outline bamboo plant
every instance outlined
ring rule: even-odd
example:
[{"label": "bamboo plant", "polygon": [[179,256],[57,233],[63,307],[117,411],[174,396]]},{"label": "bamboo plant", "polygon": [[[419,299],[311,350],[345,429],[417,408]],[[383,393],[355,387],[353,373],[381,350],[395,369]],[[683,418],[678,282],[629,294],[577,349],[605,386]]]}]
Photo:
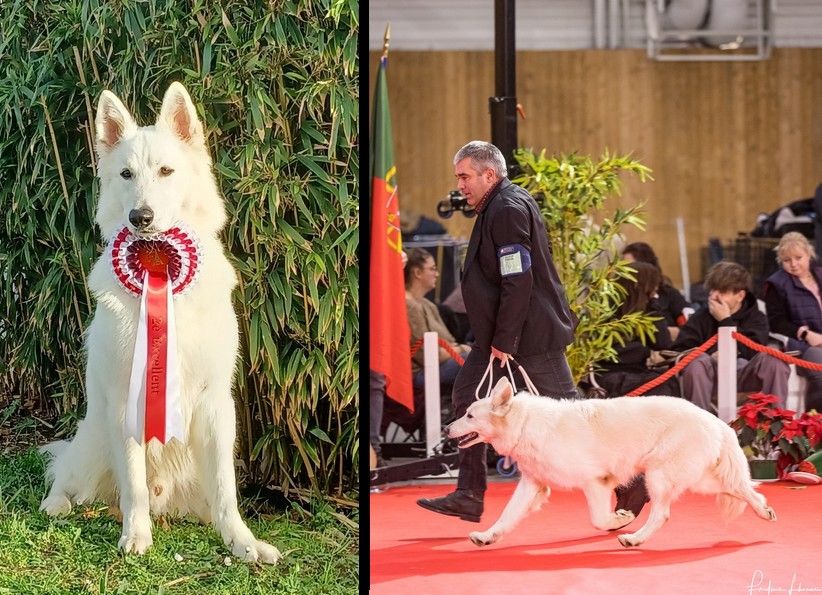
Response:
[{"label": "bamboo plant", "polygon": [[615,209],[610,217],[605,215],[605,202],[610,195],[621,193],[621,172],[634,174],[643,182],[650,178],[650,169],[628,156],[611,155],[606,151],[598,161],[584,155],[572,154],[547,157],[544,150],[539,155],[528,149],[520,149],[515,154],[522,173],[513,180],[538,198],[552,247],[554,261],[572,311],[578,319],[574,342],[568,347],[566,354],[575,382],[579,382],[599,361],[616,360],[615,344],[623,345],[630,337],[637,337],[644,342],[655,330],[652,317],[643,313],[632,313],[617,317],[617,309],[624,301],[626,292],[618,280],[626,278],[633,279],[633,271],[621,257],[617,248],[624,226],[633,226],[643,231],[644,223],[640,204],[624,209]]},{"label": "bamboo plant", "polygon": [[234,301],[241,327],[241,352],[235,389],[239,421],[238,449],[247,482],[301,495],[317,492],[353,506],[358,482],[358,133],[358,0],[353,0],[104,2],[97,0],[68,0],[59,3],[13,0],[0,3],[0,252],[0,408],[14,401],[69,436],[84,405],[82,336],[95,306],[84,281],[104,242],[93,222],[96,199],[93,111],[102,90],[110,89],[124,100],[140,123],[153,123],[164,89],[175,79],[186,85],[202,118],[219,185],[226,200],[229,222],[222,235],[241,281]]}]

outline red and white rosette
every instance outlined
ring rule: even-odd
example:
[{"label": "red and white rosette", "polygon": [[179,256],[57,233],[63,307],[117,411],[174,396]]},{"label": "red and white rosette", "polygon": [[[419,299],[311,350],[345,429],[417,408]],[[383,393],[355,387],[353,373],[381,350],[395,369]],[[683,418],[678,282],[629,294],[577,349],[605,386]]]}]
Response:
[{"label": "red and white rosette", "polygon": [[164,444],[173,437],[185,442],[185,429],[183,421],[180,390],[180,372],[178,360],[173,296],[182,294],[195,282],[201,260],[201,253],[196,235],[176,225],[167,231],[147,236],[137,236],[125,226],[116,232],[109,243],[110,260],[114,275],[122,287],[141,300],[131,374],[125,414],[126,437],[132,436],[138,443],[156,438]]}]

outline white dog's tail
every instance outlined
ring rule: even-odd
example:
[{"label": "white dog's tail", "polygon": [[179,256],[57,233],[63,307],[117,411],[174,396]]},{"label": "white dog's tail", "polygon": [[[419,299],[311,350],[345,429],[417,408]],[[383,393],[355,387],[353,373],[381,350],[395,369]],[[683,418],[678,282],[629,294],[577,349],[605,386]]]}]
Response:
[{"label": "white dog's tail", "polygon": [[739,446],[736,435],[730,427],[725,427],[723,433],[720,456],[716,469],[717,478],[721,486],[721,492],[717,494],[717,503],[724,517],[729,521],[743,513],[747,504],[746,500],[752,497],[764,500],[764,497],[753,490],[754,484],[751,480],[749,468],[746,457]]}]

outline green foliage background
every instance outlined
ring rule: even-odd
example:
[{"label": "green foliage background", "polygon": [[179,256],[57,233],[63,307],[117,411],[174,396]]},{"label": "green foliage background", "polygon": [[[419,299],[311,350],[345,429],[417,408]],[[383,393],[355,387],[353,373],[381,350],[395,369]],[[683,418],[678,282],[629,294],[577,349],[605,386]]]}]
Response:
[{"label": "green foliage background", "polygon": [[522,172],[514,181],[535,196],[542,196],[541,212],[551,241],[554,261],[572,311],[579,319],[574,341],[567,349],[566,354],[574,380],[577,384],[597,362],[616,359],[615,343],[622,344],[634,335],[644,342],[649,334],[655,333],[654,318],[641,312],[616,317],[618,307],[625,301],[626,293],[619,281],[625,278],[634,279],[633,271],[614,248],[625,224],[645,229],[640,204],[627,209],[616,209],[611,217],[604,215],[604,206],[609,195],[621,193],[621,172],[633,173],[643,182],[650,178],[650,169],[628,156],[611,155],[606,151],[598,161],[584,155],[572,154],[547,157],[544,150],[538,155],[528,148],[516,151],[516,158]]},{"label": "green foliage background", "polygon": [[203,122],[219,182],[230,218],[223,235],[242,282],[234,298],[243,337],[237,387],[240,453],[250,482],[299,493],[317,491],[352,504],[357,483],[358,275],[356,252],[358,241],[358,0],[187,1],[9,0],[0,3],[0,356],[0,405],[18,399],[28,410],[59,419],[67,433],[82,413],[84,365],[82,338],[94,308],[84,279],[103,245],[93,221],[98,185],[94,177],[93,116],[101,90],[110,89],[124,101],[140,124],[153,124],[166,86],[176,79],[187,87]]}]

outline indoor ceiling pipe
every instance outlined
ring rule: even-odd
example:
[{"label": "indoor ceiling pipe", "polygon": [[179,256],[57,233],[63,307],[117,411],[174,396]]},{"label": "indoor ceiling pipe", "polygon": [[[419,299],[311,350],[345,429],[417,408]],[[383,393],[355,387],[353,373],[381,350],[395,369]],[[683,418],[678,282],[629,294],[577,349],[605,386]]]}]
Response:
[{"label": "indoor ceiling pipe", "polygon": [[606,0],[593,0],[593,27],[594,47],[597,49],[604,49],[606,46]]},{"label": "indoor ceiling pipe", "polygon": [[620,39],[618,27],[619,25],[618,17],[619,11],[619,0],[609,0],[607,12],[608,34],[608,47],[612,49],[618,48],[620,44]]}]

